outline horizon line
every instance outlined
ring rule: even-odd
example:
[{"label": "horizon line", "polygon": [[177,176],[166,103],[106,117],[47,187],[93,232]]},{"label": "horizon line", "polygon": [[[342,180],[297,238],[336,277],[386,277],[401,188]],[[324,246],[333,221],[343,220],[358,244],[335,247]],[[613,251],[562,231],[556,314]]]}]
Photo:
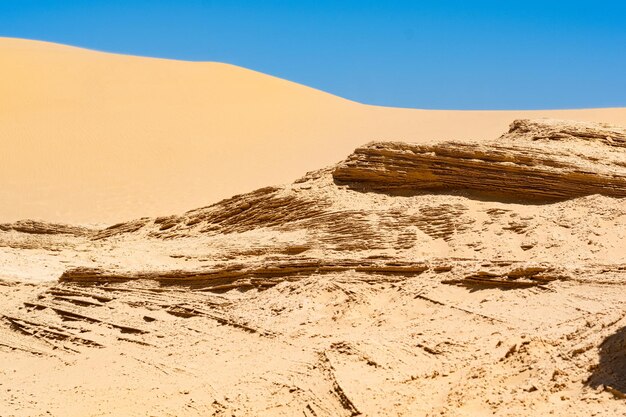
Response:
[{"label": "horizon line", "polygon": [[275,75],[252,68],[228,62],[220,61],[186,59],[149,55],[140,55],[117,51],[100,49],[86,46],[65,43],[43,39],[15,37],[0,34],[0,40],[11,40],[45,44],[67,48],[79,49],[85,51],[140,59],[170,61],[174,62],[194,64],[213,64],[226,65],[253,72],[294,84],[326,94],[364,106],[378,107],[403,110],[440,111],[469,112],[521,112],[572,111],[599,110],[622,109],[626,106],[575,107],[560,108],[508,108],[504,109],[484,108],[470,109],[448,108],[410,107],[396,106],[367,103],[344,97],[335,93],[286,78]]}]

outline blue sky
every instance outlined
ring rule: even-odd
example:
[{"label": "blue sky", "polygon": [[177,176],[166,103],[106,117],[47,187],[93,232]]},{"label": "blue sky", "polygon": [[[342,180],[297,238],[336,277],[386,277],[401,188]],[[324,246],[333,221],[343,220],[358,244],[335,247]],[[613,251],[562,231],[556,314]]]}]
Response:
[{"label": "blue sky", "polygon": [[17,37],[51,41],[114,52],[188,60],[228,62],[294,81],[364,103],[403,107],[471,109],[534,109],[626,106],[626,1],[515,1],[392,1],[323,1],[90,0],[0,0],[0,36]]}]

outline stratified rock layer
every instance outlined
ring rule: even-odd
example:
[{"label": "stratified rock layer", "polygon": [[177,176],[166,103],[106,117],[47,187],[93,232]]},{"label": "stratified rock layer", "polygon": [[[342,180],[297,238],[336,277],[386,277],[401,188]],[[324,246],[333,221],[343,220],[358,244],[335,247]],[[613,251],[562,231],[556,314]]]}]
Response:
[{"label": "stratified rock layer", "polygon": [[509,132],[494,142],[478,144],[446,142],[429,145],[423,145],[395,142],[375,142],[358,149],[332,172],[337,183],[345,183],[357,189],[393,193],[436,191],[445,192],[467,190],[497,197],[521,200],[561,200],[595,194],[600,194],[615,197],[626,197],[626,154],[614,152],[614,147],[623,148],[626,140],[626,131],[621,128],[585,123],[570,124],[557,121],[538,121],[518,120],[512,124]]}]

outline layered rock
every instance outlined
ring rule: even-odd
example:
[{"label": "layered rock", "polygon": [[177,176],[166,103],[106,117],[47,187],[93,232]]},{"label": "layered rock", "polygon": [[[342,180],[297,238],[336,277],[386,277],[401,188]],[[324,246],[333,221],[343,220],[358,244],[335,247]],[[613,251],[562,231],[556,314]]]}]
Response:
[{"label": "layered rock", "polygon": [[447,142],[425,145],[396,142],[375,142],[357,149],[347,160],[334,169],[333,176],[336,182],[349,185],[356,189],[392,193],[470,191],[498,198],[545,201],[561,200],[594,194],[600,194],[615,197],[626,197],[626,152],[613,152],[614,147],[623,148],[626,131],[622,128],[586,123],[569,124],[557,121],[537,121],[517,120],[511,126],[510,131],[496,141],[484,143],[467,143]]},{"label": "layered rock", "polygon": [[626,148],[626,129],[608,124],[583,122],[575,121],[564,121],[551,119],[531,120],[523,119],[512,122],[509,131],[500,138],[502,140],[540,141],[544,140],[555,141],[571,141],[596,142],[608,146]]},{"label": "layered rock", "polygon": [[92,234],[93,230],[85,227],[76,226],[38,221],[30,220],[23,220],[12,223],[8,223],[0,224],[0,230],[5,232],[12,231],[29,234],[42,235],[69,235],[86,237]]},{"label": "layered rock", "polygon": [[[53,360],[83,367],[85,378],[55,392],[75,393],[77,386],[88,386],[91,394],[92,370],[101,369],[104,356],[108,368],[121,363],[120,374],[133,376],[106,383],[136,397],[136,380],[149,385],[144,404],[170,400],[171,410],[151,409],[153,413],[179,415],[296,415],[319,416],[386,415],[430,415],[455,416],[466,413],[525,416],[532,412],[559,416],[624,415],[623,385],[626,290],[626,207],[623,198],[625,164],[622,128],[544,120],[514,122],[509,132],[492,142],[477,145],[448,142],[429,144],[378,143],[362,148],[339,166],[311,173],[290,185],[264,188],[178,215],[137,219],[96,231],[27,221],[0,227],[0,352],[10,367],[15,357],[30,365],[20,372],[34,371],[20,381],[36,380]],[[21,277],[55,281],[29,285],[15,281]],[[14,400],[0,391],[0,403]],[[61,396],[58,405],[62,411],[67,401]]]}]

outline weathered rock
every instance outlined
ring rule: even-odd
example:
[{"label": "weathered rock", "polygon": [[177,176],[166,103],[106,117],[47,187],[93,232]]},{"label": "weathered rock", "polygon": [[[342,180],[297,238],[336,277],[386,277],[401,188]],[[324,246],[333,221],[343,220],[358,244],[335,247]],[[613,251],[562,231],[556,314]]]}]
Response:
[{"label": "weathered rock", "polygon": [[[623,148],[625,133],[624,129],[602,125],[583,123],[570,124],[556,121],[514,121],[509,132],[496,141],[481,144],[446,142],[429,145],[424,145],[395,142],[375,142],[357,149],[346,161],[335,168],[332,175],[338,183],[345,183],[358,190],[392,193],[469,191],[500,199],[547,201],[568,199],[593,194],[600,194],[615,197],[626,197],[626,152],[620,150],[602,159],[596,156],[607,149]],[[561,142],[559,147],[541,140]]]},{"label": "weathered rock", "polygon": [[551,119],[531,120],[524,119],[522,120],[515,120],[510,126],[510,130],[499,139],[502,140],[541,141],[543,140],[560,141],[568,141],[577,140],[591,142],[595,142],[605,145],[624,148],[626,145],[626,130],[622,128],[606,124],[571,121],[564,121]]},{"label": "weathered rock", "polygon": [[22,220],[12,223],[0,224],[0,231],[14,231],[27,234],[44,235],[60,235],[87,236],[93,233],[93,229],[91,229],[84,227],[61,224],[50,223],[32,220]]},{"label": "weathered rock", "polygon": [[221,291],[233,289],[268,288],[286,280],[295,280],[315,274],[322,274],[352,271],[359,273],[402,276],[406,277],[418,275],[430,268],[424,262],[408,262],[394,261],[388,262],[373,260],[346,259],[328,260],[309,258],[293,259],[276,260],[257,264],[245,265],[236,263],[221,266],[208,270],[130,271],[116,271],[97,268],[76,268],[65,271],[58,281],[62,282],[88,284],[102,284],[142,279],[156,281],[163,285],[178,285],[214,291]]},{"label": "weathered rock", "polygon": [[[312,172],[291,185],[264,188],[179,215],[134,220],[81,236],[66,228],[32,222],[0,227],[0,351],[7,356],[5,364],[22,363],[20,383],[39,380],[41,369],[52,370],[55,379],[65,382],[64,362],[85,379],[49,391],[69,394],[82,387],[76,398],[84,399],[101,388],[101,382],[90,386],[93,370],[98,378],[110,378],[110,366],[133,378],[106,381],[117,389],[111,395],[137,391],[137,381],[153,381],[145,404],[155,405],[150,392],[181,405],[169,414],[220,415],[453,415],[467,413],[523,416],[536,411],[557,416],[624,415],[623,395],[626,288],[626,255],[622,249],[626,230],[626,207],[621,199],[624,152],[619,129],[578,123],[517,121],[503,138],[478,146],[449,143],[431,145],[379,144],[335,168]],[[5,392],[6,405],[18,394],[28,401],[33,399],[14,390]],[[511,204],[511,199],[530,199],[547,204]],[[474,194],[495,191],[497,199],[477,199]],[[342,171],[355,181],[337,187]],[[19,279],[48,280],[28,286]],[[574,198],[594,191],[606,194]],[[194,398],[183,405],[180,394]],[[412,195],[392,196],[400,189]],[[432,193],[423,184],[436,184]],[[103,358],[116,358],[102,367]],[[59,400],[59,413],[68,402]],[[164,384],[175,389],[159,392]]]}]

